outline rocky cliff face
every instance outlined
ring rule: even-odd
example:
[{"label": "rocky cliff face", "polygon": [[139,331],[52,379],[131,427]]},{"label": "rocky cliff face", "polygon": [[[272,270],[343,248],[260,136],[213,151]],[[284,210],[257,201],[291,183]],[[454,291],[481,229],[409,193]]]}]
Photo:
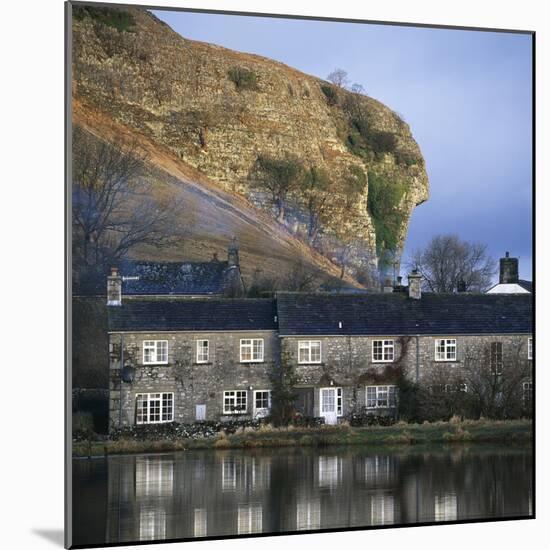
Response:
[{"label": "rocky cliff face", "polygon": [[[402,247],[412,209],[428,198],[428,181],[421,153],[406,123],[386,106],[367,96],[346,91],[269,59],[183,38],[148,12],[129,8],[115,22],[80,8],[73,16],[73,98],[88,108],[98,109],[116,121],[168,149],[191,167],[206,176],[226,192],[242,196],[258,208],[272,212],[273,205],[256,185],[253,168],[259,156],[296,157],[307,167],[324,170],[330,176],[332,205],[312,246],[337,263],[337,247],[347,246],[352,265],[358,269],[363,262],[375,263],[385,249]],[[284,223],[291,233],[307,241],[304,198],[295,192],[288,200],[289,206]],[[364,174],[367,182],[357,199],[349,202],[345,180],[353,170]],[[392,191],[393,202],[380,209],[369,192],[376,180],[378,202],[387,185]]]}]

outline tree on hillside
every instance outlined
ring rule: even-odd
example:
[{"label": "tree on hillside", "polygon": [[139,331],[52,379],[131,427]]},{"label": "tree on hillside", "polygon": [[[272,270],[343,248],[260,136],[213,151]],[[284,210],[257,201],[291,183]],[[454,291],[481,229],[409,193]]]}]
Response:
[{"label": "tree on hillside", "polygon": [[172,222],[180,206],[177,202],[167,205],[153,197],[150,186],[146,181],[145,157],[133,143],[119,148],[93,136],[79,127],[75,127],[73,133],[73,199],[72,203],[74,259],[78,269],[103,268],[106,263],[118,260],[139,244],[147,244],[159,247],[171,243],[175,235]]},{"label": "tree on hillside", "polygon": [[449,234],[434,236],[424,249],[417,249],[412,255],[407,266],[412,269],[417,269],[422,276],[425,289],[437,293],[451,293],[457,291],[460,284],[464,284],[464,290],[471,292],[484,292],[491,284],[492,278],[496,271],[496,262],[489,256],[486,244],[463,241],[456,235]]},{"label": "tree on hillside", "polygon": [[290,270],[283,276],[279,284],[281,290],[301,292],[310,292],[316,290],[317,286],[316,282],[317,278],[317,273],[312,268],[308,266],[300,259],[294,263]]},{"label": "tree on hillside", "polygon": [[282,224],[284,220],[285,208],[285,203],[288,196],[298,186],[303,170],[302,166],[299,160],[293,157],[287,157],[283,159],[279,159],[264,155],[260,155],[257,159],[251,175],[252,183],[269,192],[273,203],[276,209],[276,219]]},{"label": "tree on hillside", "polygon": [[315,241],[324,215],[325,215],[329,206],[331,183],[327,174],[324,170],[315,167],[311,167],[304,175],[300,182],[300,193],[305,203],[308,214],[308,237],[311,242]]},{"label": "tree on hillside", "polygon": [[349,82],[348,73],[344,70],[340,68],[337,68],[328,75],[327,78],[328,81],[341,88],[345,88]]}]

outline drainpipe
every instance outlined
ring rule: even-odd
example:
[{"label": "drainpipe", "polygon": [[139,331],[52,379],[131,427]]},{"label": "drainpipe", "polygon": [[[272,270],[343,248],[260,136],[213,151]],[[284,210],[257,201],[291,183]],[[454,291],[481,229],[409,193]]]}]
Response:
[{"label": "drainpipe", "polygon": [[415,335],[416,343],[416,368],[415,373],[416,383],[420,382],[419,381],[419,335]]},{"label": "drainpipe", "polygon": [[120,387],[119,410],[119,428],[122,428],[122,401],[123,397],[122,384],[123,386],[122,374],[124,362],[124,336],[125,335],[121,334],[121,338],[120,367],[120,371],[119,375],[120,379]]}]

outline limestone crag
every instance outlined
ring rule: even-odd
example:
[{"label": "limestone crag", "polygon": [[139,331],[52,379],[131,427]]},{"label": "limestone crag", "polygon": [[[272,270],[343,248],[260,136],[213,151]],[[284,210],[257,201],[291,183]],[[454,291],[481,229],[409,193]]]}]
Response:
[{"label": "limestone crag", "polygon": [[[215,182],[225,191],[243,196],[258,207],[271,212],[273,206],[266,195],[258,192],[251,177],[252,169],[259,155],[279,157],[284,154],[299,158],[305,165],[324,169],[331,177],[334,197],[344,194],[341,182],[351,167],[358,167],[368,178],[372,172],[404,184],[405,191],[397,206],[404,214],[398,237],[399,247],[404,243],[411,211],[428,197],[428,180],[420,150],[407,125],[397,114],[373,98],[337,89],[338,102],[331,104],[322,88],[326,82],[269,59],[183,38],[146,10],[127,8],[132,27],[124,31],[105,24],[86,14],[73,18],[73,91],[75,99],[87,106],[99,109],[113,119],[172,151],[182,160]],[[367,206],[369,185],[345,216],[337,209],[323,224],[318,245],[329,258],[332,253],[325,244],[341,240],[352,242],[359,263],[365,255],[376,258],[376,229]],[[367,155],[359,154],[350,142],[354,129],[345,106],[349,98],[368,114],[369,130],[375,134],[392,134],[393,143],[391,150]],[[306,230],[300,198],[292,198],[286,221],[287,227],[299,237]],[[251,78],[241,85],[237,79],[230,77],[232,70],[240,70]]]}]

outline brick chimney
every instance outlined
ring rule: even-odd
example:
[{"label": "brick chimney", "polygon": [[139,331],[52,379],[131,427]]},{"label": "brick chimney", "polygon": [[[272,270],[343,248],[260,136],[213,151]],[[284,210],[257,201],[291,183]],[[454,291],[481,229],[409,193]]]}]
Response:
[{"label": "brick chimney", "polygon": [[122,279],[120,276],[116,267],[111,267],[111,274],[107,278],[107,306],[122,306]]},{"label": "brick chimney", "polygon": [[414,269],[408,276],[409,288],[409,298],[414,299],[421,299],[421,286],[422,276],[418,272],[418,270]]},{"label": "brick chimney", "polygon": [[518,283],[519,279],[518,258],[510,258],[508,250],[505,254],[505,257],[500,259],[500,269],[499,284],[509,284]]}]

